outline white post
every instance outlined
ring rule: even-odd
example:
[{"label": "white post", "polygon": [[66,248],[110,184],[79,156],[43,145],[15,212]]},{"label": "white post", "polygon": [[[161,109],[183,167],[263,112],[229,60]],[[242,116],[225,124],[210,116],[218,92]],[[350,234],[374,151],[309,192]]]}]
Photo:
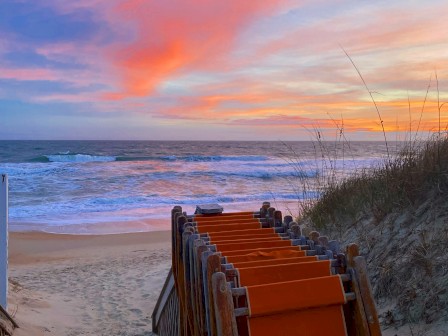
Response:
[{"label": "white post", "polygon": [[8,279],[8,178],[6,174],[2,174],[0,177],[0,181],[1,185],[0,190],[0,304],[6,311],[7,307]]}]

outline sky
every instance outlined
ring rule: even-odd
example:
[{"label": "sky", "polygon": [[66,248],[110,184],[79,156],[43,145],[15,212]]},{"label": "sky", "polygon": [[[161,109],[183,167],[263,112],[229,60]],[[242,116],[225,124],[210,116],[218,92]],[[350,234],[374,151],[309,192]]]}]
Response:
[{"label": "sky", "polygon": [[[206,0],[0,0],[0,139],[206,140],[310,140],[320,134],[327,140],[337,139],[343,133],[349,140],[383,140],[383,125],[389,140],[403,139],[411,134],[437,131],[446,129],[448,118],[448,94],[448,5],[447,1],[392,1]],[[367,86],[362,82],[357,67]]]}]

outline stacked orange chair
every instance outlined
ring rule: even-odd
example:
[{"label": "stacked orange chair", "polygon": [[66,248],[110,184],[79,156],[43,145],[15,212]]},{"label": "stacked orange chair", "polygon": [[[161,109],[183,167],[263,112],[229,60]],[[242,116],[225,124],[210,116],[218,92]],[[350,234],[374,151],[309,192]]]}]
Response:
[{"label": "stacked orange chair", "polygon": [[249,335],[253,336],[270,335],[380,335],[378,320],[365,270],[365,263],[359,255],[356,245],[351,245],[346,256],[330,246],[337,246],[315,232],[303,238],[297,225],[289,218],[283,219],[280,212],[270,207],[266,201],[258,212],[241,212],[210,215],[198,214],[187,216],[180,207],[175,207],[172,212],[173,247],[172,251],[173,273],[180,306],[180,335],[209,336],[220,335]]}]

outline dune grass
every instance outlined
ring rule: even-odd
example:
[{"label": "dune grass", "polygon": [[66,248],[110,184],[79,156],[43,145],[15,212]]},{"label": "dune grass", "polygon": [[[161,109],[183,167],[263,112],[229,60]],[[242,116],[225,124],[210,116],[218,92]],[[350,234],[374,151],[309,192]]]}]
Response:
[{"label": "dune grass", "polygon": [[339,181],[333,178],[327,179],[321,194],[315,202],[309,202],[304,204],[301,217],[310,219],[317,229],[326,230],[329,226],[336,227],[341,231],[347,230],[352,224],[358,222],[364,215],[372,215],[379,222],[388,214],[395,210],[414,205],[431,190],[441,194],[448,191],[448,138],[437,134],[426,140],[404,145],[397,155],[384,161],[383,165],[366,170],[357,171],[350,178]]},{"label": "dune grass", "polygon": [[370,279],[377,302],[382,309],[380,319],[384,328],[407,328],[407,335],[436,335],[427,324],[439,324],[445,332],[448,327],[448,292],[446,288],[448,281],[448,255],[445,250],[448,243],[448,140],[447,125],[443,131],[441,120],[442,108],[448,104],[440,102],[439,84],[436,73],[438,128],[424,139],[418,138],[423,114],[431,84],[430,79],[419,118],[413,123],[418,125],[413,130],[409,103],[409,131],[404,142],[396,143],[394,151],[383,126],[383,119],[371,93],[355,64],[347,54],[369,92],[381,123],[386,151],[384,159],[379,165],[363,169],[351,170],[349,175],[337,168],[337,161],[350,160],[350,142],[345,137],[343,121],[335,122],[337,138],[331,142],[323,141],[320,131],[314,130],[317,174],[315,179],[302,178],[300,172],[302,166],[299,159],[292,163],[298,172],[297,189],[301,199],[297,221],[304,226],[345,243],[355,242],[360,245],[361,252],[367,259]]},{"label": "dune grass", "polygon": [[[380,320],[384,328],[405,328],[410,335],[436,335],[425,326],[429,324],[442,324],[442,329],[448,327],[443,321],[448,320],[448,293],[446,286],[448,280],[446,247],[448,243],[448,203],[446,199],[448,192],[448,136],[437,132],[425,140],[416,140],[400,143],[396,153],[390,152],[378,166],[355,171],[348,176],[336,168],[343,147],[349,145],[343,141],[336,145],[321,141],[316,142],[316,156],[320,158],[319,171],[315,179],[298,177],[305,201],[301,201],[301,213],[297,220],[301,226],[338,240],[344,245],[355,241],[360,247],[361,252],[366,258],[374,295],[380,309]],[[317,189],[317,198],[306,198],[307,194],[311,196]],[[296,164],[296,169],[301,170],[301,164]]]},{"label": "dune grass", "polygon": [[[365,215],[372,215],[378,223],[388,214],[397,209],[413,205],[430,190],[436,187],[436,192],[443,193],[448,188],[448,150],[447,125],[443,133],[441,126],[441,112],[445,104],[440,101],[439,81],[435,71],[438,121],[438,130],[429,135],[426,140],[418,138],[423,115],[432,83],[432,74],[427,87],[416,129],[412,130],[411,105],[408,95],[409,117],[409,127],[405,142],[398,144],[394,154],[386,131],[383,118],[377,103],[361,72],[349,54],[341,47],[346,56],[356,71],[371,100],[378,117],[378,121],[381,126],[387,156],[383,163],[379,166],[361,170],[355,170],[348,178],[344,178],[335,168],[338,154],[342,152],[342,161],[346,154],[345,147],[350,151],[350,143],[345,135],[343,119],[339,122],[333,120],[337,133],[336,146],[331,149],[322,139],[320,131],[315,129],[316,148],[321,160],[321,170],[314,182],[300,179],[303,198],[308,201],[301,202],[301,216],[310,220],[317,229],[337,228],[340,234],[352,224],[357,222]],[[306,192],[314,188],[318,191],[318,200],[307,198]]]}]

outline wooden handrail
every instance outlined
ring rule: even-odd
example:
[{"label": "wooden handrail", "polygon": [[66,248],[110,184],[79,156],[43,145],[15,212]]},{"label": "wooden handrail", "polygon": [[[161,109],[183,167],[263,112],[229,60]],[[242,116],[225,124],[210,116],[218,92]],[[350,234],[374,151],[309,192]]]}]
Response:
[{"label": "wooden handrail", "polygon": [[0,332],[2,332],[6,335],[13,335],[14,328],[18,328],[18,325],[8,313],[6,310],[5,311],[1,305],[0,306]]},{"label": "wooden handrail", "polygon": [[176,295],[176,301],[177,297],[174,284],[174,277],[171,268],[166,279],[160,295],[157,301],[156,305],[152,314],[152,329],[154,333],[159,333],[159,328],[160,322],[164,315],[168,313],[166,309],[169,309],[170,298],[174,295]]}]

